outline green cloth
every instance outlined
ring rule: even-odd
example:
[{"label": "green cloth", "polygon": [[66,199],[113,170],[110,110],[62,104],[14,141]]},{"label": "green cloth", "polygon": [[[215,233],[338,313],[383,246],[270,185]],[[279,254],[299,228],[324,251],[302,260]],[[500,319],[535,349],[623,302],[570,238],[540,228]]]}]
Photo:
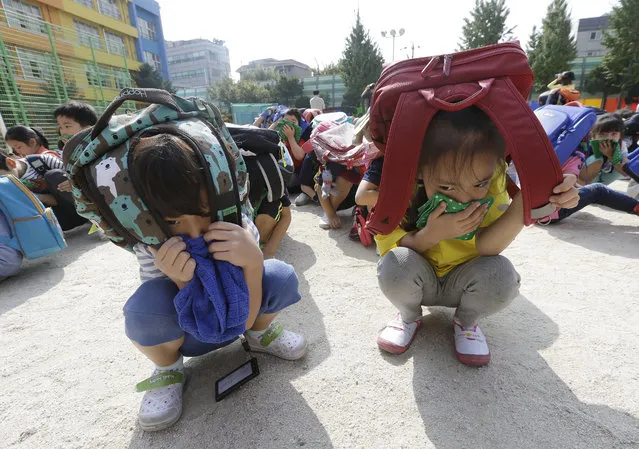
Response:
[{"label": "green cloth", "polygon": [[[444,213],[456,213],[464,210],[474,203],[478,202],[481,204],[488,204],[490,209],[494,202],[493,197],[489,197],[475,201],[473,201],[466,203],[460,203],[438,192],[436,192],[431,198],[418,209],[418,214],[417,227],[422,228],[426,226],[428,218],[433,211],[437,208],[442,201],[448,204]],[[475,236],[477,229],[462,236],[455,238],[459,240],[470,240]]]},{"label": "green cloth", "polygon": [[611,162],[613,165],[617,165],[623,162],[623,156],[621,151],[620,142],[607,139],[592,139],[590,142],[593,154],[596,158],[601,158],[604,156],[600,150],[600,144],[603,142],[608,142],[612,144],[614,148],[613,157],[612,155]]},{"label": "green cloth", "polygon": [[294,137],[296,142],[299,142],[301,137],[302,131],[301,127],[294,123],[283,119],[278,122],[276,126],[276,130],[280,136],[281,140],[286,141],[287,139],[286,135],[283,130],[283,127],[287,125],[292,127],[295,131]]}]

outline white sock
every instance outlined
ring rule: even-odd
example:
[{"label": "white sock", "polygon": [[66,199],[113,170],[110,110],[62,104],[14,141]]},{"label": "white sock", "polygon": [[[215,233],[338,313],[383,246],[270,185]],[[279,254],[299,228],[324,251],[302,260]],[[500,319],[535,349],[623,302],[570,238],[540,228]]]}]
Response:
[{"label": "white sock", "polygon": [[250,330],[252,329],[246,330],[246,335],[247,333],[250,337],[258,339],[271,327],[273,323],[270,323],[268,327],[262,330]]},{"label": "white sock", "polygon": [[163,372],[170,371],[182,371],[184,367],[183,364],[183,357],[180,353],[180,355],[177,361],[170,365],[166,366],[160,366],[156,365],[156,369],[159,371]]}]

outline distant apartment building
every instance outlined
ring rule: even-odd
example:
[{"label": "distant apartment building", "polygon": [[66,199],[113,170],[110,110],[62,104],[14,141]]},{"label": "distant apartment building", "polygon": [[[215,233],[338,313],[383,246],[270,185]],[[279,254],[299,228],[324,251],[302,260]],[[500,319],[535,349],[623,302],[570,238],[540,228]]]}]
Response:
[{"label": "distant apartment building", "polygon": [[166,50],[170,79],[174,87],[178,89],[178,93],[189,95],[199,95],[219,79],[229,77],[231,73],[229,51],[222,40],[215,40],[195,39],[180,41],[166,41]]},{"label": "distant apartment building", "polygon": [[608,51],[602,44],[604,32],[609,29],[609,16],[604,15],[600,17],[580,19],[579,22],[577,37],[577,57],[585,57],[602,56]]},{"label": "distant apartment building", "polygon": [[160,72],[165,79],[169,79],[169,69],[168,65],[159,6],[156,0],[130,0],[129,7],[129,14],[131,19],[131,23],[138,31],[138,37],[135,43],[136,51],[138,60],[146,63],[150,65]]},{"label": "distant apartment building", "polygon": [[261,70],[268,70],[272,69],[278,73],[291,77],[303,78],[312,76],[312,69],[307,65],[298,61],[290,59],[280,60],[270,58],[258,60],[251,61],[247,64],[240,67],[237,71],[240,75],[240,79],[246,79],[249,73]]},{"label": "distant apartment building", "polygon": [[588,96],[585,90],[587,77],[593,69],[600,65],[607,50],[603,45],[603,40],[604,32],[609,29],[609,16],[604,15],[600,17],[588,18],[580,19],[578,29],[576,43],[577,53],[577,57],[571,64],[576,77],[575,83],[577,87],[582,93],[582,100]]}]

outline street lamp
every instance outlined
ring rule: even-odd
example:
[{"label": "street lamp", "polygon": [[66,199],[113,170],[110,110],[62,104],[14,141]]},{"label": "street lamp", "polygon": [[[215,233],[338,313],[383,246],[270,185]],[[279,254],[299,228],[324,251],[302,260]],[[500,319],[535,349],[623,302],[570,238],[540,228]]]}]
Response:
[{"label": "street lamp", "polygon": [[392,62],[394,62],[395,42],[396,35],[398,37],[402,36],[405,32],[404,28],[400,28],[398,32],[396,30],[392,29],[388,32],[384,31],[381,32],[382,37],[386,38],[387,37],[391,37],[393,42],[392,55]]}]

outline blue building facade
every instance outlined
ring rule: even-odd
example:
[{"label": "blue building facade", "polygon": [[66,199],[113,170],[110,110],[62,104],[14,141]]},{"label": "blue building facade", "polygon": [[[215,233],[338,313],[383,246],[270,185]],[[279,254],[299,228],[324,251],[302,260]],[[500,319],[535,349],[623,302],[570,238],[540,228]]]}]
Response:
[{"label": "blue building facade", "polygon": [[132,24],[138,31],[139,36],[136,40],[136,49],[138,60],[145,62],[152,66],[161,73],[167,81],[169,78],[169,72],[159,4],[154,0],[132,0],[129,4],[129,11]]}]

